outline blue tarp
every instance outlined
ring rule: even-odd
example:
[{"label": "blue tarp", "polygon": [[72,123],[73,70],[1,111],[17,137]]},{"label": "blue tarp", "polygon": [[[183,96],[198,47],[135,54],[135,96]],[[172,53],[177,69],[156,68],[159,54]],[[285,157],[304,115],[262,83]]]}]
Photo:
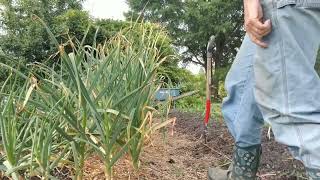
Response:
[{"label": "blue tarp", "polygon": [[156,100],[161,101],[167,100],[170,96],[172,97],[176,97],[180,95],[180,89],[178,88],[161,88],[157,91],[156,96]]}]

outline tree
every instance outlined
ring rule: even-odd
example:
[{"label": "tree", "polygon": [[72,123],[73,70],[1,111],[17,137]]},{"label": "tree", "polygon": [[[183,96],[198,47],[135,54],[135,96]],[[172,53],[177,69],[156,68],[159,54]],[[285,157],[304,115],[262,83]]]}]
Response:
[{"label": "tree", "polygon": [[[183,62],[199,64],[204,68],[206,68],[206,45],[211,35],[215,36],[214,56],[215,64],[215,72],[222,68],[228,67],[231,63],[237,52],[237,48],[240,46],[244,32],[243,25],[242,1],[226,0],[197,1],[191,0],[126,0],[130,7],[131,11],[126,14],[126,18],[139,18],[147,21],[158,22],[167,28],[171,36],[174,40],[174,44],[182,51],[181,55]],[[219,79],[220,75],[214,75],[214,89],[213,94],[216,100],[218,99],[218,93]]]},{"label": "tree", "polygon": [[[0,46],[5,53],[16,57],[25,59],[29,62],[42,61],[46,60],[50,55],[55,53],[56,50],[50,42],[47,34],[43,26],[36,21],[33,20],[33,14],[38,16],[53,29],[57,30],[61,29],[61,22],[60,20],[74,12],[69,10],[81,10],[82,8],[81,4],[82,0],[0,0],[0,5],[2,8],[0,11],[1,15],[0,18],[0,22],[4,32],[4,34],[0,36]],[[70,30],[75,32],[79,31],[77,25]],[[77,21],[77,18],[72,19]],[[86,15],[88,19],[90,17]]]},{"label": "tree", "polygon": [[58,35],[60,35],[60,41],[64,41],[61,38],[67,38],[63,36],[65,35],[63,34],[67,34],[73,38],[75,38],[81,40],[83,37],[88,28],[92,22],[87,12],[76,9],[72,9],[68,10],[64,13],[54,18],[54,22],[51,28],[53,28],[54,32]]},{"label": "tree", "polygon": [[[59,43],[64,44],[66,52],[72,51],[72,47],[68,44],[69,38],[81,41],[86,34],[85,44],[92,45],[94,41],[98,44],[102,44],[123,29],[133,27],[135,22],[111,20],[112,19],[99,19],[95,20],[91,19],[88,13],[82,10],[81,4],[82,0],[0,0],[0,13],[0,22],[3,26],[4,34],[0,36],[0,47],[6,55],[19,59],[23,59],[25,63],[36,62],[45,62],[48,60],[50,64],[60,61],[56,55],[57,51],[56,46],[51,43],[44,27],[37,21],[32,18],[36,15],[44,21],[56,36]],[[175,50],[172,45],[172,41],[165,35],[156,38],[165,38],[157,41],[159,50],[165,56],[175,54]],[[171,78],[169,71],[177,66],[177,58],[171,56],[166,62],[162,64],[161,71],[166,74]],[[144,26],[150,26],[154,27],[148,29],[159,30],[163,28],[157,24],[151,23],[144,23]],[[138,38],[141,32],[137,30],[129,32],[136,32]],[[0,61],[5,62],[1,58]]]}]

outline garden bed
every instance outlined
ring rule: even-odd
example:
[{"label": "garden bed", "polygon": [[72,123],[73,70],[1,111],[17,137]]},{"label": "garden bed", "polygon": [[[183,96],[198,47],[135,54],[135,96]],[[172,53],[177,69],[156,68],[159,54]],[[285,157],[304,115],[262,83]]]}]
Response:
[{"label": "garden bed", "polygon": [[[133,170],[128,157],[122,158],[117,164],[114,169],[115,170],[114,177],[118,180],[136,179],[145,180],[176,180],[192,180],[201,179],[205,180],[207,176],[207,168],[210,166],[220,166],[223,168],[227,168],[230,162],[234,142],[223,122],[214,123],[210,123],[208,142],[206,146],[202,137],[202,114],[190,113],[173,112],[169,115],[173,118],[176,117],[176,122],[174,128],[169,127],[164,139],[163,133],[158,132],[153,135],[147,144],[141,156],[141,168],[137,173]],[[275,142],[272,136],[270,141],[267,137],[267,129],[265,129],[263,135],[263,155],[259,175],[262,180],[285,180],[304,179],[304,169],[301,163],[292,159],[285,147]],[[103,163],[98,156],[92,156],[86,160],[85,167],[85,179],[92,180],[101,180],[105,179],[103,169]],[[68,175],[73,174],[65,168],[62,168],[54,173],[58,179],[71,179]]]},{"label": "garden bed", "polygon": [[[152,136],[152,140],[145,149],[141,157],[141,170],[134,172],[130,167],[130,162],[125,159],[121,160],[115,168],[115,179],[132,179],[159,180],[157,179],[170,180],[176,179],[187,180],[206,179],[207,175],[207,168],[210,166],[222,166],[224,169],[228,167],[232,154],[233,140],[223,122],[216,123],[214,128],[212,122],[209,129],[210,135],[206,146],[202,137],[202,114],[190,113],[172,112],[169,116],[178,118],[177,119],[172,136],[172,127],[168,127],[168,134],[164,140],[162,133],[157,133]],[[286,180],[303,179],[304,173],[304,169],[301,163],[292,159],[285,147],[275,142],[272,136],[270,141],[267,137],[267,129],[265,129],[263,135],[263,153],[259,176],[264,180]],[[100,171],[98,167],[104,165],[96,157],[92,157],[87,162],[87,179],[104,179],[102,167]]]}]

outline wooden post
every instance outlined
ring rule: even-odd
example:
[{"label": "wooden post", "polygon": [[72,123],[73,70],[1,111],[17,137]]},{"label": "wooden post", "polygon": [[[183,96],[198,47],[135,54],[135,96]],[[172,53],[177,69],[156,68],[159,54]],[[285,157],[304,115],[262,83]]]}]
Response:
[{"label": "wooden post", "polygon": [[211,95],[212,77],[212,65],[213,49],[215,37],[213,36],[211,36],[207,46],[207,67],[206,82],[207,80],[206,87],[206,112],[204,122],[204,135],[205,143],[207,143],[208,130],[207,127],[209,122],[211,109]]}]

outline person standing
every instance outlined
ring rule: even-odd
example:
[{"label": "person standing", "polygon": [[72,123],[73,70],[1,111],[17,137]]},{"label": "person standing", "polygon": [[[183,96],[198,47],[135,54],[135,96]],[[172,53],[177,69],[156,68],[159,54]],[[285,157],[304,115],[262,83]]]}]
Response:
[{"label": "person standing", "polygon": [[209,180],[220,180],[224,179],[235,180],[241,179],[248,180],[256,179],[261,153],[261,133],[265,121],[271,125],[276,140],[281,143],[287,145],[293,157],[304,163],[309,180],[320,180],[320,79],[314,68],[320,41],[320,0],[244,0],[245,27],[247,32],[236,58],[226,78],[226,88],[228,95],[224,100],[222,110],[225,121],[235,141],[233,160],[228,170],[223,170],[216,168],[209,168],[208,175]]}]

